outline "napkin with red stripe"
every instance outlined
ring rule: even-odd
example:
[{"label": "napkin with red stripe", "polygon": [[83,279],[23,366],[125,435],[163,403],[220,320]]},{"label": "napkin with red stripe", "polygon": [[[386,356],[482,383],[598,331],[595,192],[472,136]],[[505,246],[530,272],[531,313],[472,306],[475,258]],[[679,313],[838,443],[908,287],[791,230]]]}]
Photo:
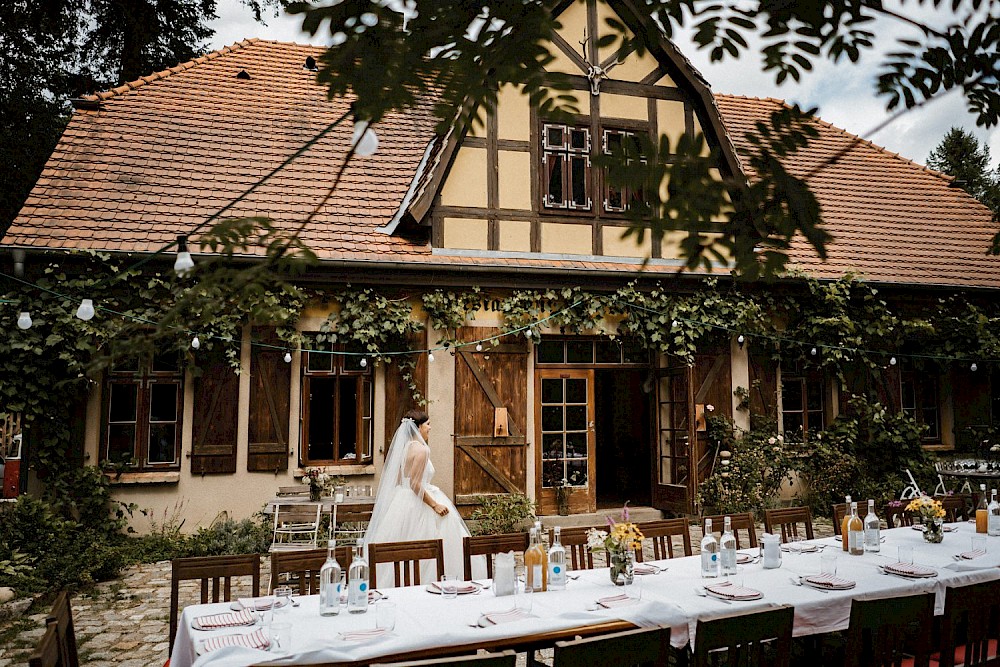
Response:
[{"label": "napkin with red stripe", "polygon": [[973,550],[958,554],[958,557],[965,560],[972,560],[980,557],[986,555],[986,551],[982,550]]},{"label": "napkin with red stripe", "polygon": [[603,607],[608,608],[620,607],[635,604],[637,600],[623,593],[618,595],[602,598],[597,600],[597,604]]},{"label": "napkin with red stripe", "polygon": [[385,635],[388,631],[384,628],[377,628],[373,629],[351,631],[339,633],[340,638],[345,641],[360,641],[377,638]]},{"label": "napkin with red stripe", "polygon": [[857,582],[837,577],[831,574],[819,574],[805,577],[804,581],[817,587],[835,590],[845,590],[854,588]]},{"label": "napkin with red stripe", "polygon": [[937,571],[928,567],[907,563],[900,562],[887,565],[883,568],[888,572],[904,576],[918,578],[933,577],[937,575]]},{"label": "napkin with red stripe", "polygon": [[722,582],[705,586],[706,591],[717,596],[735,600],[753,600],[761,598],[763,594],[759,591],[755,589],[735,585],[730,582]]},{"label": "napkin with red stripe", "polygon": [[264,650],[268,649],[270,645],[270,641],[264,629],[262,628],[251,633],[245,634],[234,634],[211,637],[204,640],[201,644],[201,653],[208,653],[225,647],[236,646]]},{"label": "napkin with red stripe", "polygon": [[512,609],[507,611],[483,614],[480,621],[480,625],[497,625],[536,617],[520,609]]},{"label": "napkin with red stripe", "polygon": [[[457,593],[462,594],[472,593],[478,590],[479,588],[476,584],[466,581],[461,582],[456,582],[456,589]],[[436,582],[433,582],[428,585],[436,592],[442,592],[442,587],[440,583]]]},{"label": "napkin with red stripe", "polygon": [[209,615],[196,618],[192,621],[192,627],[199,630],[210,630],[229,627],[235,627],[251,625],[255,623],[256,619],[253,612],[247,609],[244,609],[237,612]]}]

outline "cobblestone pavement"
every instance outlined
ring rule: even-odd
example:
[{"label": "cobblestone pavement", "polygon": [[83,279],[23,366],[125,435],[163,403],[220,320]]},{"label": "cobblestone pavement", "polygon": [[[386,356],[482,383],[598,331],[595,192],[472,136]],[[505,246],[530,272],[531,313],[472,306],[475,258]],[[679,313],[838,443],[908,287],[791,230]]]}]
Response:
[{"label": "cobblestone pavement", "polygon": [[[138,565],[128,569],[120,578],[99,584],[91,592],[72,596],[72,610],[81,663],[94,667],[161,667],[168,658],[168,637],[170,590],[170,562]],[[43,634],[45,617],[49,611],[46,606],[37,604],[26,615],[0,623],[0,667],[9,667],[26,664],[28,656]],[[181,607],[198,601],[197,583],[181,586]],[[830,535],[833,531],[829,522],[820,520],[815,523],[817,537]],[[695,553],[699,552],[700,530],[695,525],[690,532]],[[262,582],[266,582],[269,576],[267,559],[262,559]],[[248,595],[249,591],[236,588],[233,596]]]}]

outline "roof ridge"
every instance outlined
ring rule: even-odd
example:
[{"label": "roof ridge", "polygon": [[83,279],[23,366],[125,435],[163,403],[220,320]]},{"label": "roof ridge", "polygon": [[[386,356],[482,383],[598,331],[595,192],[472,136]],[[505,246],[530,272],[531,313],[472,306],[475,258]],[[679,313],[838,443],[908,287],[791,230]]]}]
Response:
[{"label": "roof ridge", "polygon": [[88,95],[82,95],[81,99],[96,102],[104,101],[137,89],[148,83],[166,78],[173,74],[190,69],[198,65],[262,41],[258,38],[247,38],[238,42],[207,53],[191,60],[186,61],[169,68],[144,76],[111,89]]}]

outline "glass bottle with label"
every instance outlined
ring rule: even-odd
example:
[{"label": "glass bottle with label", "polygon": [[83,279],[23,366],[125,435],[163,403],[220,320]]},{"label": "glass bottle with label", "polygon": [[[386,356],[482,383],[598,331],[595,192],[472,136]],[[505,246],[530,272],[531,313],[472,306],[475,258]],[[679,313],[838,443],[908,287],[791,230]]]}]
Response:
[{"label": "glass bottle with label", "polygon": [[989,512],[987,503],[986,484],[980,484],[980,498],[977,506],[975,520],[976,518],[976,532],[985,534],[988,533],[988,520]]},{"label": "glass bottle with label", "polygon": [[340,614],[340,600],[342,573],[342,569],[335,557],[335,541],[331,539],[328,543],[328,557],[320,571],[320,592],[319,611],[321,616],[330,616]]},{"label": "glass bottle with label", "polygon": [[555,526],[553,529],[553,536],[552,545],[548,551],[548,573],[547,588],[550,590],[562,590],[566,588],[567,579],[566,564],[566,553],[565,549],[561,544],[561,527]]},{"label": "glass bottle with label", "polygon": [[841,542],[843,551],[848,552],[848,524],[850,520],[850,508],[852,500],[850,495],[847,495],[845,505],[846,510],[840,526]]},{"label": "glass bottle with label", "polygon": [[541,542],[541,537],[537,528],[532,528],[531,533],[530,544],[524,555],[524,559],[526,575],[526,587],[536,592],[546,591],[547,575],[547,555]]},{"label": "glass bottle with label", "polygon": [[989,514],[988,517],[988,535],[993,536],[1000,536],[1000,503],[997,499],[997,489],[991,489],[991,501],[988,507]]},{"label": "glass bottle with label", "polygon": [[724,528],[720,539],[719,546],[721,569],[722,575],[735,575],[737,572],[737,563],[736,540],[731,528],[731,516],[724,516]]},{"label": "glass bottle with label", "polygon": [[852,555],[864,555],[864,523],[858,515],[856,502],[850,503],[850,517],[848,525],[848,552]]},{"label": "glass bottle with label", "polygon": [[875,512],[873,499],[868,499],[868,512],[864,519],[864,550],[867,552],[876,553],[880,552],[880,521]]},{"label": "glass bottle with label", "polygon": [[354,551],[353,559],[348,571],[348,613],[365,613],[368,608],[369,568],[363,556],[363,548],[364,544],[362,539],[358,539]]},{"label": "glass bottle with label", "polygon": [[705,525],[704,536],[701,542],[701,572],[703,578],[712,578],[719,577],[720,573],[719,548],[719,544],[712,531],[712,519],[705,519]]}]

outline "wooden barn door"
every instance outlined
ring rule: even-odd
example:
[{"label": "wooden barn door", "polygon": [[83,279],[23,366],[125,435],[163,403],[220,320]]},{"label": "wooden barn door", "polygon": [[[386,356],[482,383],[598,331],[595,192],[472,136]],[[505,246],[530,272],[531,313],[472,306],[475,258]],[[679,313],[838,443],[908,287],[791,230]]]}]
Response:
[{"label": "wooden barn door", "polygon": [[732,404],[731,357],[728,348],[719,352],[696,354],[693,373],[695,429],[696,435],[691,453],[692,457],[692,469],[696,474],[691,477],[689,487],[691,512],[695,512],[694,501],[700,485],[710,473],[714,462],[715,450],[715,443],[709,441],[703,420],[711,416],[732,418]]},{"label": "wooden barn door", "polygon": [[[455,383],[454,478],[456,503],[465,514],[479,503],[479,496],[486,494],[526,493],[527,441],[526,436],[528,348],[525,343],[504,343],[494,346],[484,344],[483,351],[477,353],[473,347],[464,347],[456,351]],[[459,339],[467,341],[484,339],[500,333],[500,329],[466,327],[459,331]]]}]

